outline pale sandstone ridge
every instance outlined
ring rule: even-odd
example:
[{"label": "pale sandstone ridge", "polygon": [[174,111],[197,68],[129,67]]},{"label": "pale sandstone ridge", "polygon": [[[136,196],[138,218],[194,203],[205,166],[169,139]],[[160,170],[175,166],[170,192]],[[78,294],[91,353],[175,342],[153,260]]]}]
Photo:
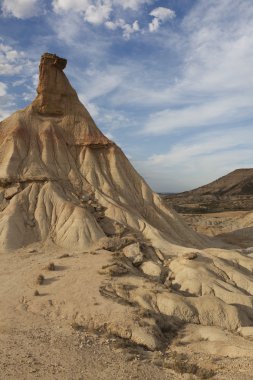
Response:
[{"label": "pale sandstone ridge", "polygon": [[88,249],[101,238],[115,233],[115,229],[135,231],[146,237],[158,241],[163,245],[170,243],[177,244],[199,245],[204,242],[198,235],[189,230],[149,187],[133,168],[121,150],[98,129],[85,107],[81,104],[75,91],[71,86],[63,71],[68,61],[53,54],[45,53],[40,60],[38,94],[32,104],[1,122],[0,127],[0,180],[1,186],[0,243],[3,249],[15,249],[34,242],[49,240],[62,247],[73,247],[77,250]]}]

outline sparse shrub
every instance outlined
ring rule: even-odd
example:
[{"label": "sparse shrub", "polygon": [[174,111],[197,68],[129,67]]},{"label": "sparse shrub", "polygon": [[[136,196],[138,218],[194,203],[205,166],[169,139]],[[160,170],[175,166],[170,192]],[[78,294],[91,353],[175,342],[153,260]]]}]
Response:
[{"label": "sparse shrub", "polygon": [[71,325],[72,328],[76,331],[83,331],[84,330],[84,326],[81,325],[76,322],[73,322]]},{"label": "sparse shrub", "polygon": [[37,278],[37,283],[38,285],[42,285],[44,282],[45,278],[41,273]]},{"label": "sparse shrub", "polygon": [[48,270],[51,271],[55,271],[56,268],[54,263],[52,262],[50,262],[47,267]]},{"label": "sparse shrub", "polygon": [[202,379],[209,379],[215,375],[215,372],[212,370],[200,367],[195,363],[190,362],[187,357],[187,356],[173,352],[170,357],[164,364],[165,367],[168,368],[172,369],[176,372],[183,374],[185,373],[192,374]]},{"label": "sparse shrub", "polygon": [[40,294],[38,290],[35,290],[34,292],[34,296],[39,296]]}]

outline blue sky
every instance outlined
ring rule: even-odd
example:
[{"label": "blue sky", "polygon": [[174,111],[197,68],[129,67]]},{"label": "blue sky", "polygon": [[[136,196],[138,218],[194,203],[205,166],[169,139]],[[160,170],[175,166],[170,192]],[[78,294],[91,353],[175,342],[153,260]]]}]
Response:
[{"label": "blue sky", "polygon": [[29,104],[35,96],[38,76],[38,64],[41,54],[48,51],[69,59],[66,74],[101,130],[121,147],[133,164],[155,191],[173,192],[191,189],[209,182],[237,168],[253,167],[253,0],[247,0],[39,0],[0,0],[0,120],[12,112]]}]

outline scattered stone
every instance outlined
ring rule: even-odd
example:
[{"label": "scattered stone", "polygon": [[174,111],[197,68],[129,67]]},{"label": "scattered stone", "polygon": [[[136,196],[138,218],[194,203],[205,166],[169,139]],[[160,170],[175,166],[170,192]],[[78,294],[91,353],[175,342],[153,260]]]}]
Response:
[{"label": "scattered stone", "polygon": [[6,199],[10,199],[20,191],[20,185],[18,184],[19,185],[15,185],[10,187],[6,189],[4,194],[5,198]]},{"label": "scattered stone", "polygon": [[189,252],[191,253],[187,253],[183,254],[183,258],[187,259],[188,260],[193,260],[197,258],[198,257],[198,253],[196,252]]},{"label": "scattered stone", "polygon": [[42,285],[43,284],[45,279],[44,275],[40,274],[41,275],[38,275],[37,279],[37,283],[38,285]]},{"label": "scattered stone", "polygon": [[144,259],[144,256],[140,248],[140,243],[136,242],[138,243],[131,244],[127,246],[123,249],[123,254],[133,262],[131,263],[135,266],[137,266],[141,265]]},{"label": "scattered stone", "polygon": [[67,258],[71,256],[68,254],[64,254],[60,256],[59,255],[59,259]]},{"label": "scattered stone", "polygon": [[146,261],[141,264],[140,268],[143,272],[145,274],[149,276],[156,277],[154,278],[159,278],[161,275],[162,270],[160,266],[152,261]]},{"label": "scattered stone", "polygon": [[161,262],[164,262],[165,258],[164,260],[164,256],[161,250],[159,249],[155,249],[155,252],[157,256]]},{"label": "scattered stone", "polygon": [[104,237],[100,239],[96,245],[96,250],[103,249],[113,252],[118,251],[124,247],[127,243],[127,240],[119,237]]},{"label": "scattered stone", "polygon": [[90,200],[90,196],[88,194],[84,194],[81,196],[81,200],[84,202],[88,202]]},{"label": "scattered stone", "polygon": [[48,270],[51,271],[55,271],[56,269],[55,264],[52,262],[50,262],[47,267]]},{"label": "scattered stone", "polygon": [[251,326],[244,326],[246,327],[241,327],[239,331],[240,335],[244,337],[253,339],[253,327]]}]

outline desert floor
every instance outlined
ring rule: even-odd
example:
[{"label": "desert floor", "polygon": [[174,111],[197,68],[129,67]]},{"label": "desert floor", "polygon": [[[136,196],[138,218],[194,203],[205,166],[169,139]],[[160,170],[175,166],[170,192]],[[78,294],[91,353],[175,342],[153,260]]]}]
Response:
[{"label": "desert floor", "polygon": [[[0,379],[86,379],[162,379],[193,379],[197,377],[189,372],[194,372],[194,365],[198,365],[202,370],[199,374],[198,378],[207,378],[214,369],[214,379],[253,379],[253,361],[249,358],[233,358],[205,353],[197,353],[192,344],[178,342],[178,337],[174,338],[169,347],[163,351],[151,352],[141,347],[133,345],[114,336],[107,336],[102,333],[88,330],[72,323],[71,320],[58,311],[50,312],[56,303],[61,304],[59,298],[62,294],[58,289],[62,282],[67,294],[67,287],[64,281],[74,270],[73,279],[84,268],[88,268],[91,260],[96,260],[96,256],[86,254],[74,253],[62,258],[60,251],[48,251],[37,246],[36,248],[1,254],[0,281]],[[43,285],[36,284],[37,275],[41,273],[45,274],[46,279]],[[50,272],[45,269],[48,263],[53,261],[56,265],[56,271]],[[95,290],[93,295],[94,304],[99,303]],[[186,325],[186,329],[196,329],[197,326]],[[40,295],[36,297],[33,293],[38,288]],[[83,286],[88,286],[84,277]]]}]

